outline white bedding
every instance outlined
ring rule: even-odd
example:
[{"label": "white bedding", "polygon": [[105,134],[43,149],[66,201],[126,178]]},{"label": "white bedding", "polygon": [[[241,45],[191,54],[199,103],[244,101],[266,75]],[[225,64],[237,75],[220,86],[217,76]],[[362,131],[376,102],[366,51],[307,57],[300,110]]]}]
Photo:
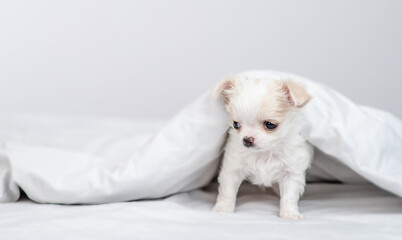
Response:
[{"label": "white bedding", "polygon": [[[236,214],[211,213],[211,208],[215,200],[216,189],[212,188],[207,191],[193,190],[208,184],[216,173],[228,129],[227,116],[221,102],[213,101],[207,93],[185,108],[170,121],[126,120],[105,118],[37,115],[9,115],[0,117],[0,202],[18,201],[21,187],[30,199],[0,205],[0,239],[61,239],[107,239],[122,238],[159,239],[172,236],[176,239],[203,239],[207,237],[230,236],[234,239],[261,239],[272,238],[294,239],[301,236],[311,239],[402,239],[402,200],[396,196],[402,196],[402,122],[391,115],[378,110],[359,106],[329,88],[299,77],[292,76],[306,85],[314,99],[304,110],[306,125],[303,134],[317,149],[312,169],[308,171],[308,179],[315,182],[340,181],[349,184],[313,184],[308,186],[305,197],[300,203],[300,209],[306,219],[296,222],[288,222],[277,217],[278,199],[273,195],[256,193],[254,187],[247,187],[240,192]],[[291,75],[273,72],[252,72],[248,75],[279,78]],[[42,203],[84,204],[111,203],[103,205],[49,205],[35,204],[30,200]],[[117,203],[123,201],[164,197],[172,195],[166,199]],[[367,180],[390,192],[386,192],[368,183]]]},{"label": "white bedding", "polygon": [[215,200],[216,194],[216,184],[206,190],[198,190],[178,194],[159,200],[138,201],[95,205],[66,205],[38,204],[26,199],[15,203],[8,203],[0,204],[0,239],[38,239],[42,240],[59,239],[94,239],[98,240],[107,239],[272,239],[348,240],[364,239],[368,240],[391,239],[400,240],[402,235],[402,199],[371,185],[339,184],[308,184],[305,196],[300,202],[300,210],[306,217],[301,221],[288,221],[278,218],[278,199],[269,189],[266,194],[259,192],[254,186],[246,185],[240,190],[236,212],[232,214],[215,213],[210,211]]},{"label": "white bedding", "polygon": [[[22,188],[32,200],[43,203],[104,203],[151,198],[157,198],[183,191],[192,190],[208,184],[216,172],[229,125],[228,116],[224,109],[222,101],[213,101],[208,91],[182,110],[172,119],[160,125],[149,122],[135,122],[93,118],[56,117],[48,116],[1,116],[0,124],[0,202],[13,201],[17,200],[19,195],[18,187]],[[240,73],[239,77],[266,79],[276,79],[291,78],[304,84],[314,100],[301,110],[305,120],[305,126],[302,133],[306,139],[319,149],[321,153],[314,161],[321,171],[319,173],[312,171],[310,175],[326,180],[339,180],[345,182],[356,182],[355,172],[378,186],[402,197],[402,122],[390,114],[375,109],[359,106],[335,91],[312,81],[290,74],[267,71]],[[337,168],[336,161],[348,166],[352,171]]]}]

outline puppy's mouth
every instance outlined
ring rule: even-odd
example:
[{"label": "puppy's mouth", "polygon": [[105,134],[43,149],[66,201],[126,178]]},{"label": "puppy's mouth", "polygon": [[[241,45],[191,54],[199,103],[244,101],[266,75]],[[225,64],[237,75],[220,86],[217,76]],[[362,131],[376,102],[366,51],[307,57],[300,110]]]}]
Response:
[{"label": "puppy's mouth", "polygon": [[272,149],[271,147],[265,146],[255,145],[248,147],[244,145],[242,145],[242,151],[245,152],[264,153],[263,152],[271,151]]},{"label": "puppy's mouth", "polygon": [[264,151],[264,148],[262,148],[259,146],[258,145],[248,146],[243,145],[243,151],[258,152]]}]

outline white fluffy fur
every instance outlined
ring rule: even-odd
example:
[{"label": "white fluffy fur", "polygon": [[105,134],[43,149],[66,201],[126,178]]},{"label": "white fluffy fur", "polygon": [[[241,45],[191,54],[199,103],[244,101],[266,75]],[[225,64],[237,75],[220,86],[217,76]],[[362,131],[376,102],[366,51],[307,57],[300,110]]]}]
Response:
[{"label": "white fluffy fur", "polygon": [[[226,147],[220,174],[218,180],[220,185],[216,204],[213,210],[219,212],[234,212],[235,205],[238,189],[243,180],[248,180],[254,184],[268,186],[279,186],[280,198],[280,217],[288,219],[299,219],[303,217],[298,211],[298,198],[303,194],[305,185],[305,171],[309,167],[313,153],[313,148],[299,133],[301,124],[298,113],[301,108],[309,102],[310,97],[301,85],[289,80],[279,81],[275,80],[241,79],[231,78],[223,81],[216,87],[215,94],[222,97],[225,101],[225,106],[232,119],[241,125],[240,129],[235,129],[230,121],[229,138]],[[254,143],[252,147],[246,147],[243,143],[244,137],[254,137]],[[264,129],[264,121],[269,121],[278,124],[274,130]]]}]

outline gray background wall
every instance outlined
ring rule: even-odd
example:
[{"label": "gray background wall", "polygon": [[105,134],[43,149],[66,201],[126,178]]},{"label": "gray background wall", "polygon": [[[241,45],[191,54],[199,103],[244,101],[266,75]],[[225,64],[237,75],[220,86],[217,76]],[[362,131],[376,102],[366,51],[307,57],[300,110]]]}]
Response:
[{"label": "gray background wall", "polygon": [[207,1],[166,0],[162,1],[109,1],[103,0],[81,1],[0,1],[0,112],[49,112],[53,113],[111,115],[134,117],[170,117],[197,96],[213,86],[219,78],[228,74],[251,69],[269,69],[292,72],[326,84],[336,89],[359,104],[369,105],[389,111],[402,118],[401,94],[402,86],[402,1],[364,0],[324,1],[320,0],[244,1],[227,0]]}]

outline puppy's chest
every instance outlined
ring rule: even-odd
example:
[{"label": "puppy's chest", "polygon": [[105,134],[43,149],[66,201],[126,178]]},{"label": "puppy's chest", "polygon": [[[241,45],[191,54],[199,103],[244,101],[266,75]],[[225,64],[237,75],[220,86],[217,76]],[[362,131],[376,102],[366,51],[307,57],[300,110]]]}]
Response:
[{"label": "puppy's chest", "polygon": [[242,160],[243,169],[245,172],[247,179],[254,184],[269,186],[273,183],[279,181],[277,180],[286,174],[286,166],[284,162],[279,159],[279,157],[273,154],[255,154],[257,155],[248,156]]}]

